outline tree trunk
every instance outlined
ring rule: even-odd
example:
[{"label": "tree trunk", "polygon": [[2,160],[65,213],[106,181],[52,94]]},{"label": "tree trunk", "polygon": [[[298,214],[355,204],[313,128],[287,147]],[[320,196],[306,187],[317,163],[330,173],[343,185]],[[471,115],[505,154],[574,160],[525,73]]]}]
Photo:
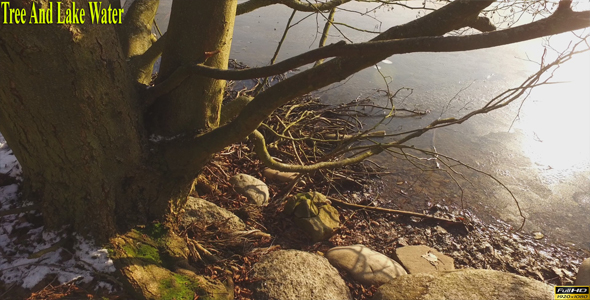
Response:
[{"label": "tree trunk", "polygon": [[4,25],[2,29],[0,60],[3,69],[0,84],[0,99],[1,115],[0,130],[13,150],[23,169],[25,195],[27,199],[40,203],[46,225],[52,229],[69,224],[82,232],[93,231],[103,238],[115,232],[114,212],[125,188],[121,183],[125,181],[129,171],[141,164],[142,158],[142,121],[137,109],[137,96],[129,79],[119,43],[113,27],[98,25],[83,26],[43,25]]},{"label": "tree trunk", "polygon": [[[170,204],[185,200],[199,167],[207,162],[208,154],[191,170],[171,170],[162,154],[161,143],[149,142],[135,77],[126,60],[128,56],[124,51],[114,26],[91,24],[88,19],[84,25],[0,25],[0,64],[2,68],[0,79],[0,129],[23,168],[25,198],[40,205],[47,228],[58,228],[67,224],[80,233],[89,233],[104,242],[120,229],[127,229],[131,225],[143,223],[147,220],[162,217],[168,210]],[[200,92],[186,90],[167,97],[175,105],[186,104],[192,109],[178,117],[196,119],[189,125],[180,126],[175,129],[216,127],[224,85],[222,81],[191,78]],[[196,29],[209,32],[204,15],[218,13],[224,28],[218,29],[218,23],[213,24],[214,32],[222,37],[197,49],[223,49],[212,61],[213,66],[227,66],[233,22],[222,18],[228,10],[235,12],[236,1],[212,1],[222,6],[210,4],[206,1],[195,1],[201,4],[205,12],[199,25],[187,31],[193,35]],[[164,64],[166,72],[171,72],[181,63],[186,62],[187,48],[181,47],[176,53],[172,50]],[[215,40],[215,35],[198,37],[191,43],[181,34],[181,39],[170,44],[188,43],[187,47],[198,45],[202,39]],[[197,10],[192,1],[175,1],[181,6],[173,8],[173,15],[190,7]],[[10,7],[31,9],[29,1],[12,1]],[[87,1],[76,0],[76,6],[88,10]],[[173,106],[167,113],[184,112],[181,106]],[[74,1],[62,1],[66,8]],[[105,0],[101,7],[108,7],[109,3]],[[45,1],[42,8],[49,7]]]},{"label": "tree trunk", "polygon": [[[158,82],[165,80],[179,67],[185,65],[205,62],[205,65],[221,69],[227,69],[232,39],[237,0],[177,0],[173,2],[167,36],[167,40],[163,54],[158,78]],[[186,79],[183,84],[157,102],[152,109],[152,129],[158,134],[169,136],[175,136],[183,133],[215,129],[219,124],[219,115],[225,87],[225,81],[194,75]],[[208,58],[206,52],[215,54]]]}]

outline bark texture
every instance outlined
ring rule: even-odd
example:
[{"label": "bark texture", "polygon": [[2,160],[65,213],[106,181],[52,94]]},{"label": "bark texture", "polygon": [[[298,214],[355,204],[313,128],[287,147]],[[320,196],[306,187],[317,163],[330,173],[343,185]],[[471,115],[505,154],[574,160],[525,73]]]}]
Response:
[{"label": "bark texture", "polygon": [[[162,59],[158,82],[164,81],[181,66],[198,63],[205,63],[205,65],[221,69],[227,69],[232,39],[237,0],[180,0],[173,2],[167,38]],[[183,84],[157,101],[151,110],[151,120],[154,132],[167,136],[175,136],[179,134],[212,129],[218,127],[221,104],[225,87],[225,81],[194,75],[185,80]]]},{"label": "bark texture", "polygon": [[[50,228],[58,228],[64,224],[87,233],[92,230],[103,238],[115,232],[115,213],[118,199],[124,192],[124,183],[130,171],[142,163],[142,119],[137,109],[137,98],[126,68],[117,36],[112,26],[94,25],[85,26],[71,25],[2,25],[0,39],[0,63],[2,70],[0,81],[0,130],[6,138],[22,166],[27,199],[41,204],[45,222]],[[30,10],[29,4],[19,3],[14,4]],[[79,6],[84,1],[76,1]],[[108,0],[102,6],[108,6]]]}]

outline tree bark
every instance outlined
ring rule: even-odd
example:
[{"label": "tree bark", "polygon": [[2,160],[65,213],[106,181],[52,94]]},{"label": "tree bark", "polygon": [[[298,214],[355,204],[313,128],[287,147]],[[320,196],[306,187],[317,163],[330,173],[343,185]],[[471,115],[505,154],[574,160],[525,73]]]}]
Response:
[{"label": "tree bark", "polygon": [[[58,229],[65,225],[82,234],[91,234],[100,241],[106,241],[117,232],[152,219],[162,218],[169,210],[169,205],[183,202],[190,191],[191,184],[200,167],[206,163],[208,156],[204,155],[200,165],[189,171],[173,172],[162,158],[160,144],[149,141],[134,71],[127,61],[128,55],[124,51],[114,26],[87,23],[78,25],[0,25],[0,64],[2,68],[0,79],[0,130],[13,150],[23,169],[24,185],[24,197],[40,205],[47,228]],[[29,1],[14,1],[10,6],[31,9]],[[76,0],[76,6],[88,8],[87,1]],[[62,8],[72,5],[71,1],[62,1]],[[101,6],[108,7],[108,1],[104,0]],[[212,97],[222,97],[219,91]]]},{"label": "tree bark", "polygon": [[[173,2],[167,37],[158,78],[158,82],[162,82],[181,66],[204,62],[205,65],[221,69],[227,69],[232,39],[237,0],[178,0]],[[225,87],[225,81],[195,75],[190,77],[180,86],[173,91],[159,99],[150,110],[151,129],[157,134],[168,136],[175,136],[180,134],[213,129],[219,125],[219,115]]]},{"label": "tree bark", "polygon": [[[41,204],[45,224],[50,228],[58,228],[64,225],[69,225],[83,233],[93,232],[103,240],[114,233],[116,226],[115,213],[118,199],[124,192],[124,187],[121,183],[126,181],[129,172],[142,163],[142,118],[137,109],[137,96],[130,80],[119,42],[113,26],[93,25],[3,25],[0,38],[2,74],[0,81],[0,130],[13,150],[23,169],[25,198]],[[14,5],[31,7],[22,1]],[[108,1],[103,1],[103,7],[108,5]],[[69,6],[71,1],[63,4]]]}]

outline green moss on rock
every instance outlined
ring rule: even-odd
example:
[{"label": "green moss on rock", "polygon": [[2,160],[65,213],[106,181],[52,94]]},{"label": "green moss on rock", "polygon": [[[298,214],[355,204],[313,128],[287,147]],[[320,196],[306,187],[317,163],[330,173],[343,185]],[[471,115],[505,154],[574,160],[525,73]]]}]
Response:
[{"label": "green moss on rock", "polygon": [[160,286],[160,290],[162,291],[161,300],[170,300],[174,299],[176,300],[189,299],[191,300],[195,298],[195,294],[199,294],[199,285],[193,281],[183,275],[175,274],[170,278],[163,281]]},{"label": "green moss on rock", "polygon": [[152,300],[169,299],[194,299],[196,294],[201,299],[233,299],[233,287],[226,286],[220,282],[196,274],[186,259],[188,249],[181,238],[168,231],[164,226],[152,226],[138,230],[132,230],[111,240],[113,257],[112,258],[117,268],[126,280],[128,289],[134,292],[137,299],[148,299]]}]

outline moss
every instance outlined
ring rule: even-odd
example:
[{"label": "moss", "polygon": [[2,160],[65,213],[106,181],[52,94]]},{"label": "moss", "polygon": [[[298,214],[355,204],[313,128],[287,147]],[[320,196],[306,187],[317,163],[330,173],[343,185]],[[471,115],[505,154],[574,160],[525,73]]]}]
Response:
[{"label": "moss", "polygon": [[162,262],[159,253],[158,249],[150,245],[139,242],[135,246],[135,247],[127,244],[123,245],[123,249],[128,257],[141,259],[148,262],[156,264],[161,264]]},{"label": "moss", "polygon": [[167,231],[167,229],[164,224],[160,223],[154,223],[141,230],[141,232],[156,240],[159,240],[166,235]]},{"label": "moss", "polygon": [[195,294],[198,294],[199,290],[200,290],[198,284],[192,281],[188,278],[182,275],[175,274],[172,278],[162,281],[160,285],[161,295],[161,300],[169,300],[176,299],[174,300],[191,299],[189,300],[195,299]]}]

